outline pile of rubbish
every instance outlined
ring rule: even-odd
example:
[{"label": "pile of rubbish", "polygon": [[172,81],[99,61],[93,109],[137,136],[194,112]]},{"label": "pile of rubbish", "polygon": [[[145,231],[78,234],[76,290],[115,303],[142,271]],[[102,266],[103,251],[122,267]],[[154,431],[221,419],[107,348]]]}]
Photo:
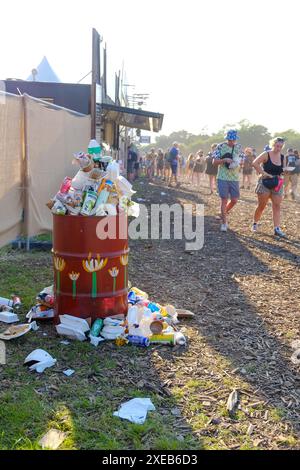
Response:
[{"label": "pile of rubbish", "polygon": [[101,148],[97,141],[93,140],[89,143],[88,153],[80,152],[74,155],[73,163],[78,165],[80,169],[77,173],[74,178],[65,177],[57,194],[47,203],[47,207],[55,214],[60,215],[70,215],[97,216],[101,217],[109,215],[114,217],[121,211],[126,211],[129,216],[139,217],[139,205],[130,200],[135,193],[127,179],[120,175],[120,168],[118,163],[109,156],[101,155]]},{"label": "pile of rubbish", "polygon": [[36,298],[37,304],[27,313],[26,317],[29,323],[33,320],[54,319],[54,304],[55,300],[54,295],[54,290],[53,285],[44,289],[38,294]]},{"label": "pile of rubbish", "polygon": [[11,295],[11,299],[0,297],[0,321],[7,324],[14,323],[19,321],[18,315],[16,314],[14,310],[20,308],[21,306],[21,302],[20,298],[15,295]]},{"label": "pile of rubbish", "polygon": [[186,344],[186,338],[178,329],[179,320],[176,308],[171,305],[162,306],[148,299],[148,294],[134,287],[129,290],[128,299],[129,306],[128,313],[125,319],[116,317],[95,320],[90,328],[88,321],[67,315],[61,315],[60,318],[61,323],[56,326],[57,333],[66,336],[71,339],[75,339],[83,341],[89,338],[92,344],[97,347],[100,342],[107,340],[115,341],[118,346],[122,346],[126,344],[132,344],[137,346],[146,347],[152,344],[164,344],[173,346]]},{"label": "pile of rubbish", "polygon": [[[188,318],[194,316],[193,312],[177,309],[171,305],[162,306],[149,300],[148,294],[133,286],[128,292],[128,313],[126,317],[122,315],[102,319],[98,318],[92,323],[91,319],[83,319],[66,314],[60,316],[60,324],[55,326],[57,333],[70,339],[82,341],[88,340],[95,346],[106,340],[115,341],[118,346],[129,344],[142,347],[147,347],[152,344],[162,344],[174,346],[186,344],[186,337],[178,330],[179,316]],[[35,321],[54,320],[54,298],[53,285],[42,290],[36,297],[37,303],[26,315],[28,323],[10,327],[0,335],[0,339],[10,340],[22,336],[31,330],[36,331],[38,328]],[[19,317],[12,309],[21,307],[21,300],[13,295],[11,300],[0,297],[0,322],[11,324],[19,322]]]}]

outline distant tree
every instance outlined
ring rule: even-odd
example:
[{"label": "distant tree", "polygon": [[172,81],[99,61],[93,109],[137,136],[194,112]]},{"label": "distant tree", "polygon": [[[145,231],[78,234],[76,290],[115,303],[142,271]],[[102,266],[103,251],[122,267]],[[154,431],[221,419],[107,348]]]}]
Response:
[{"label": "distant tree", "polygon": [[[156,149],[161,148],[165,151],[171,147],[174,141],[178,142],[182,153],[187,156],[190,153],[194,153],[201,149],[206,153],[209,151],[212,144],[224,141],[226,133],[230,128],[235,128],[239,130],[240,142],[243,148],[250,146],[255,147],[258,153],[262,152],[264,147],[268,144],[272,136],[270,132],[265,126],[252,123],[245,119],[237,123],[233,124],[225,124],[219,131],[208,135],[206,129],[202,129],[201,133],[196,135],[184,130],[173,132],[169,135],[162,135],[156,138],[156,142],[157,143],[142,147],[144,151],[149,151],[150,148],[155,147]],[[288,147],[298,148],[300,151],[300,134],[294,130],[290,129],[283,132],[274,134],[274,136],[282,136],[286,138]]]}]

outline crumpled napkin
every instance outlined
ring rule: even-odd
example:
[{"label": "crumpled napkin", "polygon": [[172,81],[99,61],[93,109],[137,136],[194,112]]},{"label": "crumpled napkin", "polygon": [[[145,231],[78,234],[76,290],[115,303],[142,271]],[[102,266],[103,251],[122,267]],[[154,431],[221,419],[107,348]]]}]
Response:
[{"label": "crumpled napkin", "polygon": [[137,424],[144,424],[147,417],[147,411],[155,411],[155,407],[152,402],[150,398],[135,398],[121,405],[119,411],[113,413],[113,415],[123,419],[129,420],[131,422]]}]

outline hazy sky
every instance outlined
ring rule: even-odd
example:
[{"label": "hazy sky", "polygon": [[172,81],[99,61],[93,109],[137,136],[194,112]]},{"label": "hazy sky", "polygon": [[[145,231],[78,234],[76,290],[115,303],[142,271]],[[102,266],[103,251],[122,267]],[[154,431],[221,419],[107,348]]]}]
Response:
[{"label": "hazy sky", "polygon": [[129,83],[134,84],[136,93],[151,93],[147,109],[165,114],[163,133],[184,129],[198,134],[204,127],[211,131],[218,130],[223,124],[236,122],[244,118],[252,122],[266,125],[272,131],[293,128],[300,131],[299,111],[300,107],[299,53],[300,35],[299,0],[151,0],[87,0],[76,2],[65,0],[40,1],[27,0],[14,2],[14,8],[8,1],[1,5],[1,26],[0,31],[1,45],[0,78],[14,77],[26,79],[45,54],[61,81],[76,82],[91,70],[91,30],[94,26],[103,36],[108,48],[109,78],[112,90],[114,72],[121,68],[123,60]]}]

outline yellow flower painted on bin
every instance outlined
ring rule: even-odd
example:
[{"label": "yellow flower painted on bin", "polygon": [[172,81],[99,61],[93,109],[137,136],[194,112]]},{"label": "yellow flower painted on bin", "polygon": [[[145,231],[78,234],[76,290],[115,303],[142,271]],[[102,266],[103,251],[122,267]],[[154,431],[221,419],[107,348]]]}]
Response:
[{"label": "yellow flower painted on bin", "polygon": [[80,273],[79,273],[71,272],[73,273],[69,273],[69,277],[72,282],[72,289],[73,299],[77,298],[76,297],[76,283],[80,276]]},{"label": "yellow flower painted on bin", "polygon": [[128,255],[125,255],[120,257],[120,261],[123,266],[127,266],[128,265],[129,257]]},{"label": "yellow flower painted on bin", "polygon": [[117,267],[113,267],[113,268],[109,270],[109,273],[113,279],[113,293],[115,292],[116,288],[116,280],[119,274],[119,269]]},{"label": "yellow flower painted on bin", "polygon": [[128,255],[124,255],[120,257],[120,261],[122,266],[124,266],[124,288],[127,289],[128,289],[127,271],[128,270],[127,266],[128,266],[129,257]]},{"label": "yellow flower painted on bin", "polygon": [[86,272],[93,273],[102,270],[106,265],[108,261],[108,259],[101,259],[99,254],[97,255],[97,259],[91,257],[91,253],[90,253],[87,260],[84,260],[82,261],[83,267],[84,268]]},{"label": "yellow flower painted on bin", "polygon": [[71,272],[73,273],[69,273],[69,277],[71,279],[69,280],[76,281],[79,279],[80,275],[80,273],[79,273]]},{"label": "yellow flower painted on bin", "polygon": [[57,272],[56,275],[56,294],[59,295],[60,293],[60,273],[63,272],[66,266],[66,264],[65,260],[56,256],[54,256],[54,265]]},{"label": "yellow flower painted on bin", "polygon": [[54,263],[56,270],[60,272],[64,271],[65,267],[66,267],[66,263],[64,259],[60,258],[55,256],[54,259]]},{"label": "yellow flower painted on bin", "polygon": [[82,261],[82,264],[85,271],[92,274],[92,298],[96,298],[97,296],[97,272],[103,269],[106,265],[108,261],[108,258],[102,259],[101,258],[99,254],[97,254],[97,258],[92,258],[92,256],[90,252],[89,254],[88,259]]},{"label": "yellow flower painted on bin", "polygon": [[118,276],[119,272],[120,271],[116,268],[118,267],[113,267],[113,268],[109,270],[109,272],[111,276],[111,277],[116,278]]}]

